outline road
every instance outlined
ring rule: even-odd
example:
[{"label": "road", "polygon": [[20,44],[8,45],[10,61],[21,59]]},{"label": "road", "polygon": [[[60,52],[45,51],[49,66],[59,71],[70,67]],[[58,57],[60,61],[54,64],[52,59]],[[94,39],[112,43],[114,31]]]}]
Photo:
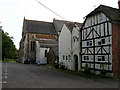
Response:
[{"label": "road", "polygon": [[116,80],[100,79],[91,80],[87,80],[87,79],[76,76],[71,75],[59,72],[54,71],[43,67],[42,66],[38,66],[34,64],[24,64],[13,62],[9,62],[6,64],[7,63],[3,63],[3,88],[118,88],[118,81]]}]

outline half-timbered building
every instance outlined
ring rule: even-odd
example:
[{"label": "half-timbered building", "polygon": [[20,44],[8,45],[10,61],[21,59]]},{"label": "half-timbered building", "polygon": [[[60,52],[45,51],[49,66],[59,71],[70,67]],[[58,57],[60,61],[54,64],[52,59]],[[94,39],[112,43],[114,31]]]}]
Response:
[{"label": "half-timbered building", "polygon": [[97,74],[99,74],[102,69],[106,70],[107,71],[107,75],[111,76],[119,74],[118,73],[119,51],[117,50],[120,50],[119,45],[120,47],[120,43],[118,39],[120,38],[119,31],[120,33],[120,9],[118,9],[102,5],[100,5],[100,6],[86,16],[83,26],[82,26],[80,35],[81,37],[81,44],[80,42],[81,50],[81,68],[86,67],[84,66],[88,65],[88,68],[92,70],[91,71]]}]

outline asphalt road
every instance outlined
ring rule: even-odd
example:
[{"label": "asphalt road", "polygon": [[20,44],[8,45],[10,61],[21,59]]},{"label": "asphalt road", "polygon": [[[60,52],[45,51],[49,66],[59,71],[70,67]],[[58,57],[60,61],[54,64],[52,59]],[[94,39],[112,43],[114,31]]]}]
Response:
[{"label": "asphalt road", "polygon": [[14,62],[10,62],[8,63],[3,63],[3,88],[118,88],[118,81],[116,80],[99,79],[93,80],[88,80],[80,77],[67,74],[59,72],[54,71],[43,67],[42,66],[38,66],[34,64],[22,64]]}]

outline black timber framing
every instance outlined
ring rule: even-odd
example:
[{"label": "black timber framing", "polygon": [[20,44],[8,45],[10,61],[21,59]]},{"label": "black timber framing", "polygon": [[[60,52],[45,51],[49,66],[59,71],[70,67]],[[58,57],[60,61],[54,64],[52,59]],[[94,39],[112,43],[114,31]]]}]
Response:
[{"label": "black timber framing", "polygon": [[109,20],[107,21],[106,21],[93,25],[92,25],[88,27],[82,28],[82,30],[83,30],[96,26],[106,23],[111,23],[111,21]]},{"label": "black timber framing", "polygon": [[[111,23],[111,21],[107,20],[109,21],[105,21],[94,25],[92,25],[88,27],[83,27],[81,30],[81,45],[80,43],[81,47],[81,68],[83,68],[82,64],[85,63],[91,63],[93,64],[93,68],[91,68],[91,70],[95,70],[100,71],[100,69],[96,69],[95,66],[97,64],[107,64],[108,66],[108,70],[106,71],[111,72],[113,71],[109,71],[109,65],[111,65],[110,61],[109,60],[110,57],[109,57],[111,53],[110,52],[110,47],[113,45],[109,44],[99,45],[95,45],[96,41],[96,39],[105,38],[109,37],[108,38],[110,43],[110,37],[112,36],[109,32],[110,28],[109,30],[109,23]],[[97,55],[103,55],[108,56],[108,61],[106,62],[96,62],[95,58],[96,56]],[[93,60],[91,61],[84,61],[83,58],[84,55],[88,55],[93,56]],[[88,40],[92,40],[93,42],[93,46],[82,46],[82,43],[85,42],[90,41]],[[97,48],[100,47],[101,51],[100,53],[96,53],[95,48]],[[109,47],[109,51],[107,52],[104,47]],[[94,53],[88,53],[88,50],[91,50],[88,48],[92,48],[92,51],[89,51]],[[90,30],[88,34],[86,35],[87,30]],[[90,38],[88,38],[91,33],[92,35],[92,37]],[[94,31],[96,34],[97,35],[99,36],[95,36]],[[98,35],[98,31],[100,32]],[[103,35],[102,37],[102,33],[103,31]],[[83,53],[83,49],[85,50]],[[103,26],[103,28],[100,27]],[[85,53],[86,51],[87,53],[87,54]],[[98,29],[97,27],[98,25]],[[104,54],[103,52],[104,50]]]}]

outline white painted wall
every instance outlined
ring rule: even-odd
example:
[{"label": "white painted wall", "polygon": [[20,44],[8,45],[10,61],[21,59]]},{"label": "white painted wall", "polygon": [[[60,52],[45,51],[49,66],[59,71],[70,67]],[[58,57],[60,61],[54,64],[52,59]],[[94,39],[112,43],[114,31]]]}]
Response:
[{"label": "white painted wall", "polygon": [[[71,33],[68,28],[67,28],[65,24],[64,24],[60,35],[59,38],[59,60],[60,64],[62,61],[67,68],[68,69],[72,70],[71,69],[71,59],[69,60],[68,58],[66,61],[66,56],[69,57],[67,56],[71,55]],[[65,60],[63,60],[63,59],[63,54],[65,58]]]},{"label": "white painted wall", "polygon": [[[73,56],[72,63],[72,67],[74,71],[75,69],[75,64],[74,55],[77,55],[78,57],[78,70],[80,70],[81,65],[80,67],[81,63],[80,65],[81,62],[79,54],[80,52],[80,38],[79,27],[75,24],[76,27],[73,28],[72,35],[72,49],[73,53],[72,58]],[[77,40],[76,38],[74,42],[73,38],[75,36],[79,39]]]},{"label": "white painted wall", "polygon": [[40,60],[40,64],[47,64],[47,57],[45,57],[45,51],[46,49],[48,53],[49,49],[50,48],[44,48],[40,47],[40,44],[37,40],[36,43],[36,64],[38,60]]},{"label": "white painted wall", "polygon": [[36,41],[36,64],[39,59],[40,61],[40,45],[38,41]]},{"label": "white painted wall", "polygon": [[43,64],[47,64],[47,57],[45,57],[45,51],[46,49],[48,53],[49,48],[40,48],[40,63]]}]

